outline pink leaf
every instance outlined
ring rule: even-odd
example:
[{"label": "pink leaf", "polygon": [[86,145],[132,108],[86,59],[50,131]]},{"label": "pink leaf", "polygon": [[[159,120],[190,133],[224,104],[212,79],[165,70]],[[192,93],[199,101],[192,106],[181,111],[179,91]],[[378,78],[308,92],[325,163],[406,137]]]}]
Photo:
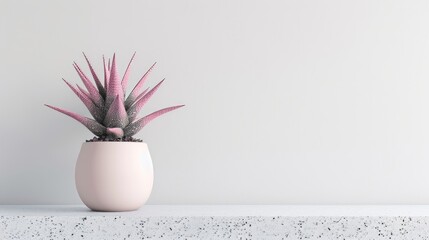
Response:
[{"label": "pink leaf", "polygon": [[139,94],[139,92],[143,86],[147,79],[151,71],[152,71],[156,64],[156,62],[155,62],[142,77],[133,89],[127,98],[125,102],[126,107],[127,106],[131,106],[131,103],[134,102]]},{"label": "pink leaf", "polygon": [[45,106],[46,106],[57,111],[69,116],[76,120],[88,128],[91,132],[97,136],[101,136],[105,133],[106,129],[105,127],[94,120],[80,115],[63,109],[52,106],[45,104]]},{"label": "pink leaf", "polygon": [[107,66],[106,65],[105,58],[103,54],[103,59],[104,75],[104,86],[106,90],[107,93],[108,86],[108,82],[110,77],[110,73]]},{"label": "pink leaf", "polygon": [[135,54],[133,54],[131,59],[127,67],[123,77],[122,80],[121,84],[122,84],[124,94],[126,92],[126,88],[128,83],[128,80],[130,72],[130,67],[133,60],[136,54],[136,52],[133,53]]},{"label": "pink leaf", "polygon": [[123,100],[117,95],[115,99],[110,106],[109,110],[108,110],[104,120],[104,124],[106,127],[113,128],[124,128],[129,123],[127,114],[124,105]]},{"label": "pink leaf", "polygon": [[[95,104],[93,105],[97,106],[93,100],[91,98],[89,93],[78,85],[77,83],[76,85],[77,87],[80,91],[81,92],[90,99],[91,99],[91,101]],[[104,111],[103,108],[102,110]]]},{"label": "pink leaf", "polygon": [[120,80],[118,76],[116,64],[115,55],[113,57],[111,70],[110,73],[109,85],[107,91],[105,107],[105,109],[109,109],[109,108],[111,104],[118,95],[121,99],[122,101],[120,102],[123,102],[124,96],[122,86]]},{"label": "pink leaf", "polygon": [[124,132],[122,128],[107,128],[106,130],[106,134],[110,136],[113,136],[115,138],[122,138],[124,136]]},{"label": "pink leaf", "polygon": [[164,79],[161,81],[152,89],[146,94],[133,104],[127,111],[128,116],[129,118],[130,123],[131,122],[135,119],[142,108],[149,100],[158,89],[164,81],[166,79]]},{"label": "pink leaf", "polygon": [[73,65],[76,71],[87,89],[90,97],[93,101],[98,107],[103,107],[104,103],[104,101],[102,97],[98,91],[95,87],[89,80],[85,74],[84,74],[76,63],[73,64]]},{"label": "pink leaf", "polygon": [[150,122],[156,118],[164,114],[179,108],[183,107],[185,105],[178,105],[180,106],[175,106],[162,109],[154,112],[140,119],[135,122],[128,125],[124,130],[124,135],[128,137],[130,137],[136,134],[137,133],[145,126]]},{"label": "pink leaf", "polygon": [[89,98],[90,98],[89,95],[89,93],[78,85],[77,83],[76,85],[79,91]]},{"label": "pink leaf", "polygon": [[106,91],[100,81],[89,60],[86,55],[82,52],[86,60],[92,75],[96,84],[98,90],[101,96],[104,98],[106,94]]},{"label": "pink leaf", "polygon": [[87,108],[91,114],[97,122],[102,122],[103,120],[103,116],[102,110],[96,107],[89,97],[73,86],[64,79],[63,80],[70,88],[80,99],[84,104]]},{"label": "pink leaf", "polygon": [[125,106],[127,110],[138,101],[146,94],[149,89],[150,88],[146,88],[135,100],[135,101],[128,103],[130,104],[128,107],[126,103]]}]

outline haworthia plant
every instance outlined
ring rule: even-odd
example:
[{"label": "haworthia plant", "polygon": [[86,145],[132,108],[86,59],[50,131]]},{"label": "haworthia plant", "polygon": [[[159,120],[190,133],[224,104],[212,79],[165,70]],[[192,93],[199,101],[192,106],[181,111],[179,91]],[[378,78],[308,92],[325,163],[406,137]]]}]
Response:
[{"label": "haworthia plant", "polygon": [[66,84],[78,97],[86,107],[94,119],[91,119],[63,109],[46,104],[45,105],[76,120],[85,126],[96,136],[108,139],[130,138],[140,131],[146,125],[154,119],[166,113],[185,106],[181,105],[169,107],[154,112],[137,120],[138,114],[144,106],[163,83],[164,79],[151,89],[148,88],[142,91],[143,85],[156,63],[152,65],[139,81],[128,96],[126,98],[126,89],[128,82],[131,66],[136,53],[134,53],[130,61],[122,78],[118,75],[115,53],[111,62],[109,58],[107,65],[103,55],[103,61],[104,85],[101,81],[86,55],[83,54],[93,78],[95,86],[78,65],[74,62],[73,66],[85,86],[86,90],[82,88],[78,85],[74,86],[63,79]]}]

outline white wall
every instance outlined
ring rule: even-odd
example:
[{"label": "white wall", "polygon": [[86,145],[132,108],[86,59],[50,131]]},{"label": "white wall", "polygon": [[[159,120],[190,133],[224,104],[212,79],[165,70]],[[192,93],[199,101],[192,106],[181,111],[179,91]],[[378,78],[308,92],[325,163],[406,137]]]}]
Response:
[{"label": "white wall", "polygon": [[70,63],[74,60],[83,65],[82,49],[101,71],[101,54],[117,53],[120,70],[123,71],[133,51],[138,51],[131,83],[135,82],[155,60],[159,63],[150,81],[151,87],[164,76],[168,80],[144,112],[175,104],[187,104],[186,108],[174,112],[150,124],[138,135],[150,145],[156,176],[150,204],[236,204],[345,203],[429,203],[429,13],[429,1],[255,1],[90,1],[28,1],[2,0],[0,4],[1,135],[0,140],[0,204],[60,204],[80,202],[74,186],[74,165],[81,143],[92,136],[86,129],[74,121],[42,106],[48,103],[86,114],[83,106],[62,82],[61,76],[73,82],[79,82]]}]

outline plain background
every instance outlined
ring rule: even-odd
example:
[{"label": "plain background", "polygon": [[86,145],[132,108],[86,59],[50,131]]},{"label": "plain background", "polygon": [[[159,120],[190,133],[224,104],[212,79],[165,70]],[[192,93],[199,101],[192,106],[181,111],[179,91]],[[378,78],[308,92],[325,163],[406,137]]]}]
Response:
[{"label": "plain background", "polygon": [[315,0],[301,1],[197,1],[24,1],[0,0],[0,93],[1,107],[0,130],[0,204],[80,204],[74,185],[74,165],[82,142],[92,137],[90,132],[76,122],[43,106],[48,103],[87,115],[85,108],[61,80],[62,76],[71,82],[80,83],[71,65],[74,60],[87,71],[81,51],[85,51],[97,69],[101,72],[101,55],[117,53],[119,69],[122,73],[133,52],[137,51],[130,81],[132,86],[154,61],[159,62],[147,85],[152,87],[165,76],[167,80],[143,113],[176,104],[187,104],[185,108],[166,115],[148,125],[138,136],[149,144],[155,168],[155,184],[149,204],[429,204],[429,13],[429,1],[319,1]]}]

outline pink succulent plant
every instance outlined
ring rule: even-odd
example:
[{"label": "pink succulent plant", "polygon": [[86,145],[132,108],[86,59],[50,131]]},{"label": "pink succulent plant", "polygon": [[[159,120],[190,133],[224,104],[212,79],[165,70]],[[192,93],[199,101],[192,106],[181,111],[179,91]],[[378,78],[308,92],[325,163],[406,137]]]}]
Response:
[{"label": "pink succulent plant", "polygon": [[169,107],[154,112],[139,119],[137,117],[142,108],[150,99],[164,81],[160,81],[156,86],[151,89],[146,89],[142,91],[143,86],[156,63],[152,65],[139,81],[128,96],[126,98],[126,91],[131,65],[136,53],[134,53],[121,80],[117,71],[115,53],[110,64],[110,58],[107,65],[103,56],[104,74],[104,86],[85,54],[84,55],[90,71],[95,83],[95,86],[75,62],[73,65],[84,85],[86,90],[82,88],[78,85],[74,86],[65,80],[64,81],[83,103],[87,108],[94,119],[91,119],[78,114],[60,108],[45,104],[46,106],[64,114],[76,120],[85,126],[96,136],[108,139],[129,139],[137,133],[150,122],[156,118],[166,113],[185,106],[181,105]]}]

